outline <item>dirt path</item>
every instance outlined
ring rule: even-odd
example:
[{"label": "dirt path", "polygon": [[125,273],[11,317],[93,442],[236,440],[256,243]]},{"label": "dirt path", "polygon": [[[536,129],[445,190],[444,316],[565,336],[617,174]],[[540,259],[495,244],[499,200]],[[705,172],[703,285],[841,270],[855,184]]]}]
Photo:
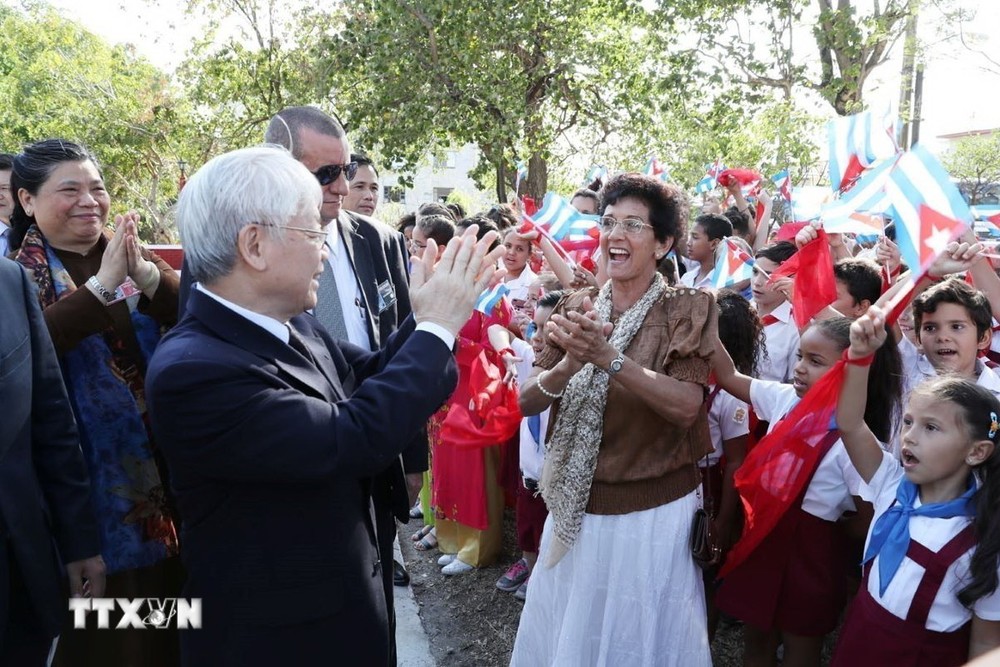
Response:
[{"label": "dirt path", "polygon": [[[507,667],[523,605],[511,595],[496,589],[495,582],[520,555],[515,549],[513,513],[508,510],[505,515],[504,553],[497,565],[450,578],[442,575],[436,561],[440,554],[437,550],[430,552],[417,552],[407,537],[420,526],[413,521],[401,531],[401,549],[411,576],[411,585],[420,609],[419,613],[430,642],[432,654],[440,667]],[[739,624],[722,622],[713,643],[713,659],[715,667],[739,667],[742,656],[742,628]]]}]

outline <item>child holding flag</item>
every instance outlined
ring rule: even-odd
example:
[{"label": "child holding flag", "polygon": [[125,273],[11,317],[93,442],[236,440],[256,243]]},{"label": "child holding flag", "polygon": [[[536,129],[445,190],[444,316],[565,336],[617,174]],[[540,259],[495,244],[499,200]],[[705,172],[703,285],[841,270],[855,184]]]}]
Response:
[{"label": "child holding flag", "polygon": [[687,255],[690,260],[698,263],[698,267],[690,269],[680,278],[683,286],[701,289],[713,289],[713,272],[715,268],[717,250],[724,238],[732,236],[733,230],[732,225],[728,219],[720,214],[702,214],[697,217],[694,226],[689,233],[687,245]]},{"label": "child holding flag", "polygon": [[[738,399],[751,403],[761,419],[770,422],[768,434],[747,457],[734,482],[747,507],[750,492],[759,491],[753,498],[774,497],[771,507],[750,504],[746,531],[724,567],[716,604],[720,610],[743,621],[745,664],[773,664],[778,642],[783,640],[787,664],[818,664],[824,636],[835,628],[846,599],[846,562],[843,537],[836,524],[845,513],[856,509],[851,495],[858,495],[861,483],[836,432],[823,420],[818,432],[792,433],[783,427],[780,432],[798,439],[797,443],[772,436],[780,420],[789,415],[807,392],[839,360],[849,344],[850,319],[840,317],[816,322],[803,332],[792,385],[762,381],[737,372],[726,350],[718,340],[712,358],[717,384]],[[900,397],[898,352],[894,346],[885,346],[877,356],[864,418],[883,441],[888,441]],[[809,447],[814,459],[796,458],[803,450],[792,445]],[[822,400],[831,415],[836,396],[830,396]],[[761,518],[769,512],[777,520],[769,527]],[[759,474],[771,466],[768,475]]]},{"label": "child holding flag", "polygon": [[1000,429],[1000,402],[987,390],[959,377],[938,378],[921,384],[910,397],[901,424],[901,460],[884,451],[863,418],[868,394],[870,359],[886,340],[883,311],[874,307],[851,326],[845,381],[840,392],[837,419],[845,447],[876,506],[877,519],[872,523],[865,552],[863,587],[853,602],[842,630],[831,665],[844,667],[864,664],[957,666],[1000,645],[1000,595],[997,591],[1000,525],[994,512],[1000,499],[1000,456],[995,448]]}]

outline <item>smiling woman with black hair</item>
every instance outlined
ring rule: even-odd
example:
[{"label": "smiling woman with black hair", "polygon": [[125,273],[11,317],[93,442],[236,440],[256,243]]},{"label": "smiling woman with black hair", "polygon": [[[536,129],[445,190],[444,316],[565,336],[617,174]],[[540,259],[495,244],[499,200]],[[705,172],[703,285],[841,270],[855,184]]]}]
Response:
[{"label": "smiling woman with black hair", "polygon": [[[11,238],[15,261],[22,265],[38,288],[38,297],[56,350],[79,429],[91,482],[92,502],[100,532],[102,556],[107,566],[108,597],[169,597],[179,595],[181,580],[174,512],[169,499],[166,471],[148,430],[144,381],[147,363],[165,328],[175,323],[179,276],[163,261],[139,245],[136,213],[116,216],[114,232],[106,229],[111,201],[97,162],[87,148],[56,138],[29,145],[14,160],[11,185],[16,197]],[[86,659],[98,664],[176,664],[178,651],[176,631],[128,637],[139,630],[110,632],[93,629],[65,631],[59,641],[59,658]]]}]

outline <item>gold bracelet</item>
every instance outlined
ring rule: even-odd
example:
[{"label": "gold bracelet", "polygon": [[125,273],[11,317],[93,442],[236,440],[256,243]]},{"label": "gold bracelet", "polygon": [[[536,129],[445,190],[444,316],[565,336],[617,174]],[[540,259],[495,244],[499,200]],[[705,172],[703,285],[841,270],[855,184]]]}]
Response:
[{"label": "gold bracelet", "polygon": [[536,378],[536,385],[541,392],[546,396],[554,400],[563,396],[563,390],[558,393],[553,393],[545,389],[542,384],[541,379],[545,374],[551,372],[547,370],[542,373]]}]

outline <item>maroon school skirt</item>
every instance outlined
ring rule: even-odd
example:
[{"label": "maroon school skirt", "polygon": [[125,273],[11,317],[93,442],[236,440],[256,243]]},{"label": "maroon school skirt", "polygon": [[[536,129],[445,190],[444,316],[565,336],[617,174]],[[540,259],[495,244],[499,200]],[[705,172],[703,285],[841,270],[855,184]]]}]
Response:
[{"label": "maroon school skirt", "polygon": [[967,663],[971,622],[954,632],[938,632],[926,629],[923,624],[898,618],[877,603],[863,586],[850,607],[831,662],[831,667],[879,667],[897,665],[912,667],[956,667]]},{"label": "maroon school skirt", "polygon": [[820,519],[796,506],[790,509],[753,553],[721,582],[716,598],[716,605],[721,611],[763,631],[776,629],[802,636],[823,636],[836,627],[846,599],[846,574],[843,536],[835,522]]},{"label": "maroon school skirt", "polygon": [[[548,511],[543,498],[540,494],[536,496],[533,490],[528,490],[523,482],[519,486],[517,492],[516,517],[516,531],[518,548],[525,552],[538,554],[539,550],[541,537],[545,521],[548,515]],[[537,491],[537,481],[532,480],[535,485]]]}]

